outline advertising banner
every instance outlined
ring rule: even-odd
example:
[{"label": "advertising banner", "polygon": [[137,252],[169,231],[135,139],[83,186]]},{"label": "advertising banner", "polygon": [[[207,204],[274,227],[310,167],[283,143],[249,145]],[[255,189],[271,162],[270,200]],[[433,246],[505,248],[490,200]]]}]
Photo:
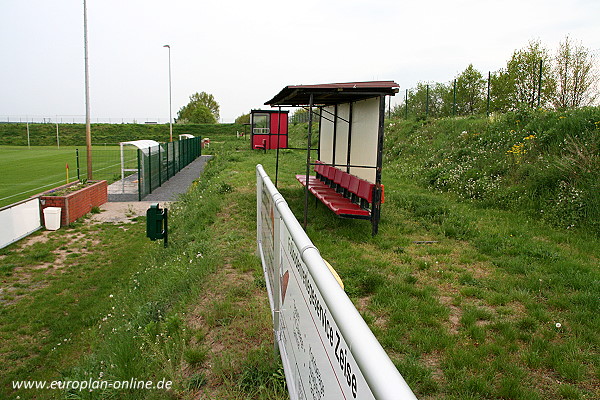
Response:
[{"label": "advertising banner", "polygon": [[330,271],[322,258],[261,166],[257,165],[257,233],[258,251],[261,258],[272,310],[276,344],[281,355],[291,399],[306,400],[335,399],[417,399]]},{"label": "advertising banner", "polygon": [[39,198],[25,200],[0,209],[0,248],[3,248],[16,241],[27,236],[32,233],[41,228],[40,205]]}]

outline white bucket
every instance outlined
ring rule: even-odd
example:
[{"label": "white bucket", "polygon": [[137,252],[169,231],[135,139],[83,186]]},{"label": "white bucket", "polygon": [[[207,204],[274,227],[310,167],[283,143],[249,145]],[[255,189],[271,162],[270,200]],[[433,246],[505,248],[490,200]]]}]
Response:
[{"label": "white bucket", "polygon": [[46,229],[54,231],[59,229],[61,224],[61,207],[48,207],[43,210],[44,216],[45,225]]}]

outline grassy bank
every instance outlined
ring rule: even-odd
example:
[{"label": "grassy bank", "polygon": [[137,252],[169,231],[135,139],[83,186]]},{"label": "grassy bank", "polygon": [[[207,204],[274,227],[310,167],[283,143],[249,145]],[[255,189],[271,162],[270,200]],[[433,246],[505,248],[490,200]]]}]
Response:
[{"label": "grassy bank", "polygon": [[422,186],[453,194],[481,205],[528,213],[564,229],[581,228],[600,234],[600,107],[594,107],[563,112],[523,110],[490,118],[458,118],[424,121],[390,121],[386,141],[386,160],[408,179],[414,180]]}]

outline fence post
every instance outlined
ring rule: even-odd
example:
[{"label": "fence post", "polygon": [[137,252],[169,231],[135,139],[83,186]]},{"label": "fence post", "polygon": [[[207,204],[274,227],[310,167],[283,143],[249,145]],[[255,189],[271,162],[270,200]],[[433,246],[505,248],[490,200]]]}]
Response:
[{"label": "fence post", "polygon": [[428,118],[429,108],[429,85],[426,85],[426,105],[425,116],[426,120]]},{"label": "fence post", "polygon": [[158,170],[159,176],[159,186],[162,186],[162,164],[161,151],[161,147],[159,143],[158,146],[158,160],[159,166]]},{"label": "fence post", "polygon": [[406,89],[405,96],[405,119],[408,119],[408,89]]},{"label": "fence post", "polygon": [[487,94],[487,99],[486,116],[489,117],[490,111],[490,96],[491,78],[491,73],[492,72],[488,71]]},{"label": "fence post", "polygon": [[148,194],[152,193],[152,171],[151,152],[151,146],[149,146],[148,151],[148,173],[149,189]]},{"label": "fence post", "polygon": [[182,162],[183,150],[182,141],[180,140],[178,141],[179,145],[179,151],[178,170],[179,172],[182,168]]},{"label": "fence post", "polygon": [[79,152],[77,147],[76,152],[76,157],[77,175],[77,179],[80,180],[80,167]]},{"label": "fence post", "polygon": [[543,59],[540,59],[539,76],[538,95],[537,103],[537,107],[539,110],[541,103],[541,97],[542,83],[543,63]]},{"label": "fence post", "polygon": [[456,79],[454,79],[453,86],[453,116],[456,116],[456,83],[457,83]]},{"label": "fence post", "polygon": [[137,152],[137,159],[138,179],[138,201],[142,201],[142,179],[141,162],[141,158],[143,154],[141,150],[138,147]]}]

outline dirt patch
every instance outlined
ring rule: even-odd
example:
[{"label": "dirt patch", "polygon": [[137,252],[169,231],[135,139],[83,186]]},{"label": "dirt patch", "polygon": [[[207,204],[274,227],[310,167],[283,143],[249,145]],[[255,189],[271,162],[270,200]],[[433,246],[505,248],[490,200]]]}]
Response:
[{"label": "dirt patch", "polygon": [[[16,303],[22,298],[34,291],[48,286],[48,278],[64,272],[65,268],[73,264],[78,257],[90,254],[100,241],[93,232],[74,232],[63,228],[57,231],[42,230],[18,242],[17,247],[12,251],[14,255],[25,255],[32,246],[38,244],[44,244],[52,255],[52,258],[22,266],[17,266],[0,280],[0,304],[8,305]],[[151,203],[147,202],[135,202],[131,203],[104,203],[99,214],[92,214],[89,219],[81,219],[87,224],[112,223],[120,226],[127,231],[127,224],[133,223],[135,218],[145,214]],[[10,262],[9,255],[2,255],[0,261]]]},{"label": "dirt patch", "polygon": [[[101,223],[124,224],[132,223],[134,218],[141,216],[145,216],[147,211],[151,204],[156,203],[157,202],[108,202],[100,207],[101,212],[97,214],[92,214],[90,219],[92,223]],[[161,208],[168,207],[170,203],[164,202],[160,204]]]},{"label": "dirt patch", "polygon": [[449,317],[447,323],[448,332],[453,335],[458,334],[460,325],[460,321],[462,314],[462,310],[458,307],[452,304],[453,300],[450,296],[439,296],[438,299],[441,303],[449,309]]},{"label": "dirt patch", "polygon": [[427,354],[423,354],[421,358],[422,358],[423,365],[427,367],[432,373],[432,377],[436,382],[442,384],[445,378],[443,371],[441,367],[441,364],[443,357],[440,353],[436,352]]}]

